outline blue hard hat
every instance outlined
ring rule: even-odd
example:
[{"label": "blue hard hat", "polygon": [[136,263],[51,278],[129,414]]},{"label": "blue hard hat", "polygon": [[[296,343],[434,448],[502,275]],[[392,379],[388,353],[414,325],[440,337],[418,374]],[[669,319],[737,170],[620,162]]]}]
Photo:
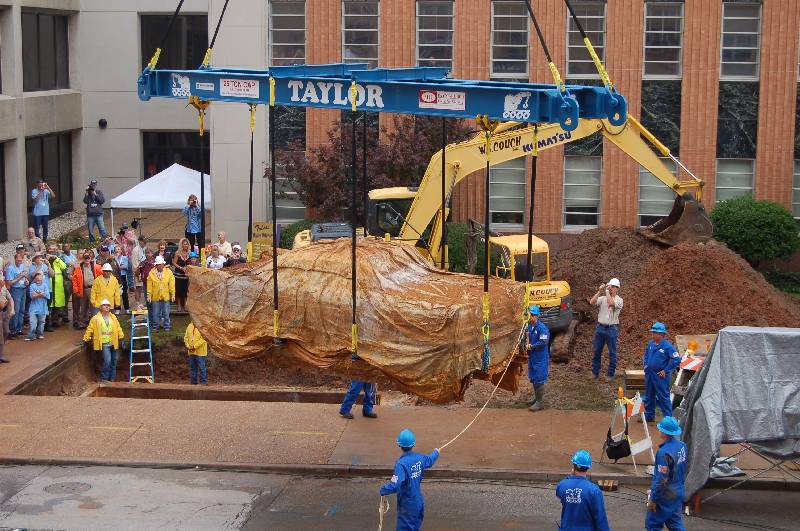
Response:
[{"label": "blue hard hat", "polygon": [[539,316],[540,314],[540,307],[537,305],[532,305],[528,308],[528,312],[532,315]]},{"label": "blue hard hat", "polygon": [[414,434],[411,430],[407,429],[403,429],[400,433],[397,438],[397,444],[402,448],[410,448],[414,447],[416,442]]},{"label": "blue hard hat", "polygon": [[650,329],[651,332],[665,334],[667,333],[667,328],[665,324],[661,322],[655,322]]},{"label": "blue hard hat", "polygon": [[671,416],[665,416],[657,425],[658,430],[667,435],[672,436],[676,436],[681,435],[682,431],[677,420]]},{"label": "blue hard hat", "polygon": [[592,464],[591,456],[589,452],[581,449],[576,452],[573,456],[571,460],[572,464],[580,467],[587,468],[591,468]]}]

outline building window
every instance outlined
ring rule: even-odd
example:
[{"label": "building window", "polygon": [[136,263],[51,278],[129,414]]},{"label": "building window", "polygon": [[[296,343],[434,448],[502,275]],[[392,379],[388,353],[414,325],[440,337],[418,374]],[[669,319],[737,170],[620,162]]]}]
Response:
[{"label": "building window", "polygon": [[[640,226],[647,226],[652,224],[669,214],[672,208],[676,194],[665,184],[646,169],[640,166],[639,175],[639,222]],[[662,158],[661,161],[674,174],[676,171],[676,165],[673,160],[666,158]]]},{"label": "building window", "polygon": [[52,189],[56,195],[55,201],[50,204],[50,215],[54,216],[72,210],[72,156],[71,133],[67,132],[44,136],[27,138],[25,146],[26,152],[26,180],[27,188],[26,195],[29,199],[29,211],[32,211],[33,203],[30,197],[30,192],[42,178]]},{"label": "building window", "polygon": [[791,208],[793,216],[800,221],[800,160],[795,160],[793,177],[792,196],[792,201]]},{"label": "building window", "polygon": [[722,201],[743,195],[752,194],[753,190],[755,161],[743,159],[717,159],[716,186],[716,202]]},{"label": "building window", "polygon": [[719,83],[719,95],[717,125],[717,159],[755,159],[757,147],[760,83],[751,81],[725,81]]},{"label": "building window", "polygon": [[721,54],[721,79],[746,79],[751,80],[758,79],[759,70],[761,12],[761,4],[757,3],[723,2],[723,12]]},{"label": "building window", "polygon": [[343,20],[342,24],[343,32],[343,52],[342,56],[345,63],[367,62],[370,68],[377,67],[379,59],[379,1],[369,0],[344,0],[342,12]]},{"label": "building window", "polygon": [[600,187],[602,171],[602,157],[564,156],[565,167],[564,176],[564,225],[576,227],[595,227],[599,225],[600,205],[601,200]]},{"label": "building window", "polygon": [[522,228],[525,208],[526,174],[526,158],[518,158],[491,167],[489,176],[490,184],[490,197],[489,202],[490,210],[491,228],[497,230],[518,230]]},{"label": "building window", "polygon": [[0,191],[4,192],[0,196],[0,241],[7,241],[7,217],[6,202],[9,196],[6,189],[5,176],[5,171],[4,154],[5,148],[4,144],[0,144]]},{"label": "building window", "polygon": [[683,18],[683,2],[654,2],[645,3],[644,63],[644,78],[681,78],[681,73]]},{"label": "building window", "polygon": [[[165,69],[194,69],[202,64],[208,45],[208,15],[179,15],[174,22],[160,56],[158,67]],[[155,50],[159,45],[172,15],[141,15],[141,57],[143,66],[146,66]]]},{"label": "building window", "polygon": [[39,13],[23,12],[22,18],[23,91],[34,91],[60,89],[69,87],[68,28],[68,16]]},{"label": "building window", "polygon": [[521,1],[492,1],[491,62],[491,78],[528,80],[528,59],[529,21],[527,9],[525,3]]},{"label": "building window", "polygon": [[[304,151],[306,147],[306,108],[298,107],[275,106],[275,144],[276,150],[289,151]],[[280,224],[288,224],[305,218],[305,207],[291,184],[282,165],[278,164],[276,168],[276,187],[277,197],[276,201],[277,219]]]},{"label": "building window", "polygon": [[194,170],[200,171],[201,166],[200,161],[200,142],[202,137],[206,174],[210,168],[210,162],[209,133],[201,137],[196,131],[190,132],[142,131],[143,146],[144,178],[146,179],[177,163]]},{"label": "building window", "polygon": [[280,65],[305,64],[305,46],[306,42],[305,21],[305,0],[271,0],[270,6],[271,65]]},{"label": "building window", "polygon": [[289,224],[305,219],[306,213],[306,209],[291,184],[289,180],[284,174],[282,177],[280,169],[276,167],[276,217],[280,225]]},{"label": "building window", "polygon": [[[600,60],[604,62],[605,28],[606,5],[604,1],[580,1],[571,3],[575,12],[580,21]],[[567,76],[578,77],[599,78],[596,68],[588,51],[585,46],[581,35],[571,16],[567,13],[568,34],[567,53]]]},{"label": "building window", "polygon": [[417,8],[417,65],[422,66],[431,66],[444,67],[452,70],[453,60],[454,8],[455,3],[453,0],[433,1],[418,0],[416,4]]}]

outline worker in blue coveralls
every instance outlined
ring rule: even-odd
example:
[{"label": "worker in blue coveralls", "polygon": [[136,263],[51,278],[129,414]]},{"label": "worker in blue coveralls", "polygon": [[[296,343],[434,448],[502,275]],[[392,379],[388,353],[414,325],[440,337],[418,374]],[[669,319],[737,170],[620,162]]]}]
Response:
[{"label": "worker in blue coveralls", "polygon": [[355,380],[352,381],[340,407],[340,415],[345,418],[350,419],[355,418],[351,412],[352,407],[363,389],[364,394],[364,398],[363,402],[362,415],[367,418],[377,418],[377,414],[372,410],[376,399],[376,384]]},{"label": "worker in blue coveralls", "polygon": [[559,530],[568,531],[610,531],[604,505],[604,498],[600,488],[586,477],[588,471],[592,465],[591,455],[585,450],[578,450],[573,456],[571,460],[573,467],[572,474],[560,481],[556,488],[556,495],[561,500],[562,508]]},{"label": "worker in blue coveralls", "polygon": [[538,305],[533,305],[528,308],[529,318],[527,329],[527,341],[526,348],[528,355],[528,375],[534,389],[534,394],[530,402],[529,411],[538,411],[544,409],[544,396],[545,384],[548,378],[550,333],[548,327],[539,319],[540,309]]},{"label": "worker in blue coveralls", "polygon": [[645,405],[645,421],[654,422],[656,405],[658,405],[664,417],[671,416],[672,412],[669,389],[673,371],[677,368],[680,362],[680,356],[672,344],[664,338],[668,330],[663,322],[655,322],[651,328],[652,338],[646,347],[643,360],[645,377],[646,394],[643,398]]},{"label": "worker in blue coveralls", "polygon": [[404,453],[396,462],[392,478],[380,488],[380,495],[385,496],[397,493],[397,531],[415,531],[421,528],[424,516],[424,498],[421,492],[420,484],[423,478],[423,471],[433,466],[440,454],[440,449],[436,449],[429,455],[420,454],[412,451],[416,443],[414,434],[410,429],[403,429],[397,439],[397,443]]},{"label": "worker in blue coveralls", "polygon": [[670,416],[665,416],[657,425],[663,441],[660,445],[656,456],[652,482],[648,495],[648,510],[645,521],[647,531],[661,530],[665,526],[672,531],[685,531],[682,519],[682,512],[684,492],[684,478],[687,449],[685,444],[676,438],[681,434],[681,429],[676,419]]}]

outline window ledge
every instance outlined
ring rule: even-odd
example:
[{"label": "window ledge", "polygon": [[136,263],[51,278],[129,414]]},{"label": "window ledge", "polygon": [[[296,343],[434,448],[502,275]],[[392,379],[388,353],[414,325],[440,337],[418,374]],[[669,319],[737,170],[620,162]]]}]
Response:
[{"label": "window ledge", "polygon": [[78,94],[82,93],[79,90],[66,88],[68,89],[55,89],[51,90],[35,91],[23,92],[22,97],[25,98],[46,97],[53,96],[73,94]]}]

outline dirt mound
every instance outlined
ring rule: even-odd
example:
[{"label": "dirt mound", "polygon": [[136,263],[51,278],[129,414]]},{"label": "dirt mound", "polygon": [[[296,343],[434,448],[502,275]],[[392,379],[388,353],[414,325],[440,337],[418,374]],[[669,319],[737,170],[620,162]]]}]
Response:
[{"label": "dirt mound", "polygon": [[571,366],[577,369],[589,369],[591,362],[596,308],[591,308],[586,300],[594,294],[598,286],[612,277],[620,278],[625,306],[620,319],[619,358],[618,372],[627,368],[640,368],[642,351],[649,336],[648,328],[655,320],[662,320],[669,326],[671,340],[677,334],[693,334],[714,333],[724,326],[737,325],[800,327],[800,304],[773,287],[742,258],[722,244],[714,241],[699,244],[687,243],[670,248],[666,248],[648,240],[632,229],[595,229],[583,232],[574,246],[559,252],[552,262],[552,273],[554,278],[567,280],[570,284],[577,312],[586,312],[588,319],[578,327]]}]

